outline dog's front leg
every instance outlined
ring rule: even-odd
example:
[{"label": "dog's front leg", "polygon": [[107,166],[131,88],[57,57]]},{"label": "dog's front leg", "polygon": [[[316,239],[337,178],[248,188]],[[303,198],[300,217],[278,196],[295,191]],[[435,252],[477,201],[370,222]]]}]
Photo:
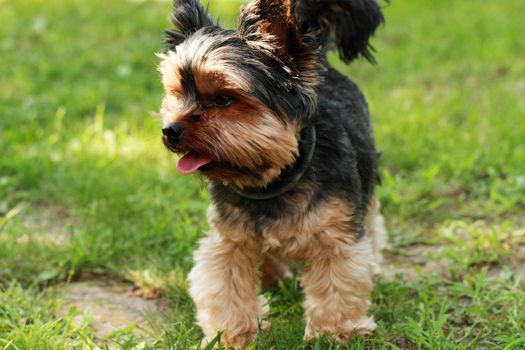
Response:
[{"label": "dog's front leg", "polygon": [[335,232],[320,233],[318,246],[323,248],[318,250],[310,258],[302,274],[301,280],[306,296],[304,304],[306,316],[306,323],[305,338],[308,340],[325,332],[336,337],[341,341],[346,341],[353,335],[370,333],[376,326],[372,317],[367,316],[369,294],[372,288],[371,274],[372,266],[372,247],[370,239],[366,236],[354,243],[344,239],[333,239],[344,234],[347,238],[350,233],[346,232],[339,234]]},{"label": "dog's front leg", "polygon": [[226,236],[220,234],[217,230],[212,228],[208,235],[200,240],[198,249],[194,254],[194,267],[188,277],[190,284],[190,293],[196,305],[198,323],[202,328],[208,341],[214,338],[218,332],[222,332],[221,341],[226,345],[237,347],[245,346],[253,339],[256,334],[260,320],[267,307],[263,297],[258,297],[259,278],[257,272],[257,268],[261,260],[260,246],[253,238],[245,237],[235,241]]}]

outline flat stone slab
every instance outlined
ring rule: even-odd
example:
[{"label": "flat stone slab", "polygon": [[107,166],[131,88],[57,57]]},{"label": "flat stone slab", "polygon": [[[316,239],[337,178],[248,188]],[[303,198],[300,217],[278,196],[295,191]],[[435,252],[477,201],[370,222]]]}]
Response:
[{"label": "flat stone slab", "polygon": [[131,285],[119,282],[99,280],[91,280],[70,283],[66,288],[65,295],[64,314],[73,306],[81,313],[72,320],[78,324],[88,322],[98,339],[107,339],[108,335],[114,332],[132,327],[132,332],[138,335],[145,336],[150,332],[149,320],[161,314],[161,304],[159,300],[145,299],[139,296]]}]

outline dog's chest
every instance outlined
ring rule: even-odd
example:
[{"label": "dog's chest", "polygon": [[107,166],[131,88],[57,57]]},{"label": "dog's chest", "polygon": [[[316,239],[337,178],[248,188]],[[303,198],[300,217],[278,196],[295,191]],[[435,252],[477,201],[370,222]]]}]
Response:
[{"label": "dog's chest", "polygon": [[230,208],[230,214],[227,218],[217,215],[217,209],[213,203],[209,207],[208,218],[211,228],[217,230],[220,235],[227,239],[241,242],[247,240],[254,240],[258,242],[262,251],[282,258],[289,261],[303,261],[323,250],[332,250],[342,242],[350,243],[353,239],[352,226],[353,209],[348,203],[336,198],[332,198],[321,203],[313,209],[301,208],[296,207],[289,211],[289,215],[283,215],[275,219],[261,218],[254,218],[245,214],[239,209]]}]

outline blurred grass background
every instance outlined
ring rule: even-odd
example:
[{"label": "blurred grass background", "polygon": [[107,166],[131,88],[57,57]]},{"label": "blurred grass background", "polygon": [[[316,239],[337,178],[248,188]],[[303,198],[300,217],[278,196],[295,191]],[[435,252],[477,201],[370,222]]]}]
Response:
[{"label": "blurred grass background", "polygon": [[[170,1],[0,0],[0,256],[0,349],[52,349],[95,348],[107,341],[96,337],[88,325],[75,325],[70,318],[59,314],[62,284],[88,273],[107,276],[161,292],[172,309],[149,339],[124,331],[111,340],[122,349],[185,349],[199,343],[200,331],[195,325],[184,278],[191,265],[191,250],[206,226],[204,213],[208,200],[203,181],[176,173],[174,157],[162,148],[156,112],[162,95],[154,53],[163,50],[163,30],[169,27]],[[391,236],[390,258],[412,268],[434,260],[449,262],[435,271],[415,268],[415,273],[377,279],[373,311],[380,327],[372,337],[355,340],[348,349],[400,348],[405,349],[517,349],[525,347],[525,293],[523,287],[525,188],[525,34],[525,2],[518,0],[494,2],[476,0],[428,2],[414,0],[394,1],[384,7],[386,22],[374,39],[379,66],[360,61],[344,67],[333,55],[330,62],[358,83],[370,102],[378,145],[382,152],[382,185],[379,191]],[[258,349],[340,348],[325,338],[309,345],[302,343],[301,291],[293,279],[271,294],[273,327],[251,346]],[[211,1],[210,12],[225,26],[233,28],[240,1]],[[420,260],[402,257],[415,248]]]}]

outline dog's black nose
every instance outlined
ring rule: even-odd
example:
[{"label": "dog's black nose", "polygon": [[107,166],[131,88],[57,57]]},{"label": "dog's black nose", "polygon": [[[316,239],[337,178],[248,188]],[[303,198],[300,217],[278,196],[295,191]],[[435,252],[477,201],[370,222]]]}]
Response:
[{"label": "dog's black nose", "polygon": [[181,123],[170,123],[162,129],[162,133],[168,138],[170,142],[175,143],[177,143],[179,140],[184,131],[184,125]]}]

